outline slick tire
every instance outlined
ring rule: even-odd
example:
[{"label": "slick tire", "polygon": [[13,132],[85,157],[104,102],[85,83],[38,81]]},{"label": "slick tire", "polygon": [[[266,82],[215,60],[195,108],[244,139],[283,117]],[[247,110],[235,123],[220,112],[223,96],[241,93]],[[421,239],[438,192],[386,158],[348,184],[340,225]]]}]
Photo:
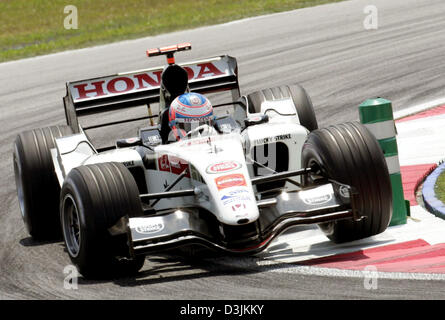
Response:
[{"label": "slick tire", "polygon": [[72,169],[65,180],[62,188],[60,202],[60,212],[63,237],[70,259],[84,277],[92,279],[107,279],[115,277],[128,276],[135,274],[141,269],[146,258],[140,255],[133,259],[129,256],[128,238],[126,232],[112,235],[108,230],[113,226],[124,216],[134,217],[142,215],[142,208],[137,185],[129,170],[122,163],[101,163],[82,166]]},{"label": "slick tire", "polygon": [[55,139],[72,134],[71,127],[61,125],[27,131],[19,134],[16,138],[14,144],[13,157],[13,161],[18,202],[24,223],[29,234],[36,240],[50,240],[59,239],[61,235],[59,212],[59,208],[60,186],[55,171],[50,150],[55,147]]},{"label": "slick tire", "polygon": [[323,176],[354,187],[358,193],[357,209],[360,215],[365,217],[360,222],[350,219],[318,224],[321,229],[329,239],[336,243],[347,242],[364,238],[381,233],[388,227],[392,216],[392,190],[387,165],[382,151],[377,141],[367,128],[357,122],[351,122],[316,130],[309,134],[302,150],[302,168],[312,167],[317,168],[318,172],[309,175],[303,180],[306,186],[310,185],[316,176]]},{"label": "slick tire", "polygon": [[312,131],[318,128],[318,125],[311,99],[304,88],[299,85],[296,84],[292,85],[287,85],[281,86],[260,90],[247,95],[248,107],[249,113],[261,113],[261,104],[266,101],[270,101],[292,97],[293,102],[299,119],[299,123],[307,129],[307,130]]}]

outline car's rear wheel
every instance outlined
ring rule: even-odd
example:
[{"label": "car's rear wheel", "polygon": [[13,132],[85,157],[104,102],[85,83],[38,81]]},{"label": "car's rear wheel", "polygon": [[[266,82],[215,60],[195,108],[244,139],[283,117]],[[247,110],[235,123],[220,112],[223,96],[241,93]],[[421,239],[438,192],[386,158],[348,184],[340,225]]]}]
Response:
[{"label": "car's rear wheel", "polygon": [[60,187],[52,160],[51,149],[55,147],[55,139],[72,134],[71,128],[67,126],[61,125],[27,131],[19,134],[16,138],[14,144],[13,161],[18,202],[24,223],[28,232],[34,239],[43,240],[56,239],[60,237],[59,201],[60,191]]},{"label": "car's rear wheel", "polygon": [[74,168],[70,171],[62,187],[60,211],[63,235],[67,251],[72,261],[76,266],[81,274],[87,278],[106,278],[136,274],[142,267],[145,260],[144,256],[130,257],[127,236],[125,232],[112,235],[109,230],[122,218],[126,216],[133,217],[142,215],[142,209],[137,184],[128,169],[120,163],[101,163]]},{"label": "car's rear wheel", "polygon": [[358,222],[351,219],[325,223],[318,225],[328,238],[337,243],[355,240],[378,234],[384,231],[389,224],[392,214],[392,192],[388,170],[383,153],[376,139],[364,126],[357,122],[353,122],[328,127],[311,132],[308,136],[302,150],[302,166],[316,168],[318,172],[306,176],[303,182],[306,186],[311,185],[316,178],[322,176],[354,187],[358,193],[357,210],[364,218]]},{"label": "car's rear wheel", "polygon": [[266,101],[271,101],[291,98],[295,107],[295,111],[298,116],[300,124],[310,131],[317,129],[318,125],[311,99],[304,88],[297,84],[292,85],[287,85],[270,88],[257,91],[247,95],[248,107],[249,113],[261,113],[262,111],[261,105]]}]

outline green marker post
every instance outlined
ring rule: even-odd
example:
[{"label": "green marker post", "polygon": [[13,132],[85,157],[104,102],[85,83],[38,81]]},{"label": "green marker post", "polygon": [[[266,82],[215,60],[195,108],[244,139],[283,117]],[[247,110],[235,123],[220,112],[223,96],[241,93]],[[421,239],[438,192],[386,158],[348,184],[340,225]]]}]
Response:
[{"label": "green marker post", "polygon": [[359,112],[360,122],[366,126],[377,139],[383,151],[388,167],[392,187],[393,201],[393,215],[389,226],[404,224],[407,222],[407,217],[409,214],[409,204],[404,198],[402,182],[400,171],[400,167],[396,137],[396,132],[391,101],[381,98],[369,99],[363,102],[359,107]]}]

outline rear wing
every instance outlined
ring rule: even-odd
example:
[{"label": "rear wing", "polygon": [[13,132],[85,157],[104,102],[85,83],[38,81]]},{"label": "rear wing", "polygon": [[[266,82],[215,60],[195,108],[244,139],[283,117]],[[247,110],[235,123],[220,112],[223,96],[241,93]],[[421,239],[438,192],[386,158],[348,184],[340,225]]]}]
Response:
[{"label": "rear wing", "polygon": [[[150,107],[150,104],[159,103],[160,95],[160,84],[163,67],[147,69],[78,81],[66,83],[67,93],[63,100],[67,123],[77,134],[80,130],[78,117],[109,111],[143,105]],[[240,97],[237,62],[235,58],[226,55],[203,60],[180,64],[188,73],[190,90],[194,92],[207,93],[230,90],[234,101]],[[148,116],[145,118],[152,118],[157,116]],[[100,126],[115,124],[109,123]],[[128,122],[132,119],[122,122]]]}]

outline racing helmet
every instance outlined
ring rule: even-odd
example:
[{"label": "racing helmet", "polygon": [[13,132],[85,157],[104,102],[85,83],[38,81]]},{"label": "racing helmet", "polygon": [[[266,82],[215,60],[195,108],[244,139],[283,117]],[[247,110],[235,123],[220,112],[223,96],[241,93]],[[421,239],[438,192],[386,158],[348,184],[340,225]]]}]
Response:
[{"label": "racing helmet", "polygon": [[209,100],[204,96],[198,93],[189,92],[191,93],[185,93],[175,98],[172,102],[169,109],[169,125],[176,140],[179,140],[192,130],[202,125],[206,124],[211,127],[213,124],[213,108]]}]

